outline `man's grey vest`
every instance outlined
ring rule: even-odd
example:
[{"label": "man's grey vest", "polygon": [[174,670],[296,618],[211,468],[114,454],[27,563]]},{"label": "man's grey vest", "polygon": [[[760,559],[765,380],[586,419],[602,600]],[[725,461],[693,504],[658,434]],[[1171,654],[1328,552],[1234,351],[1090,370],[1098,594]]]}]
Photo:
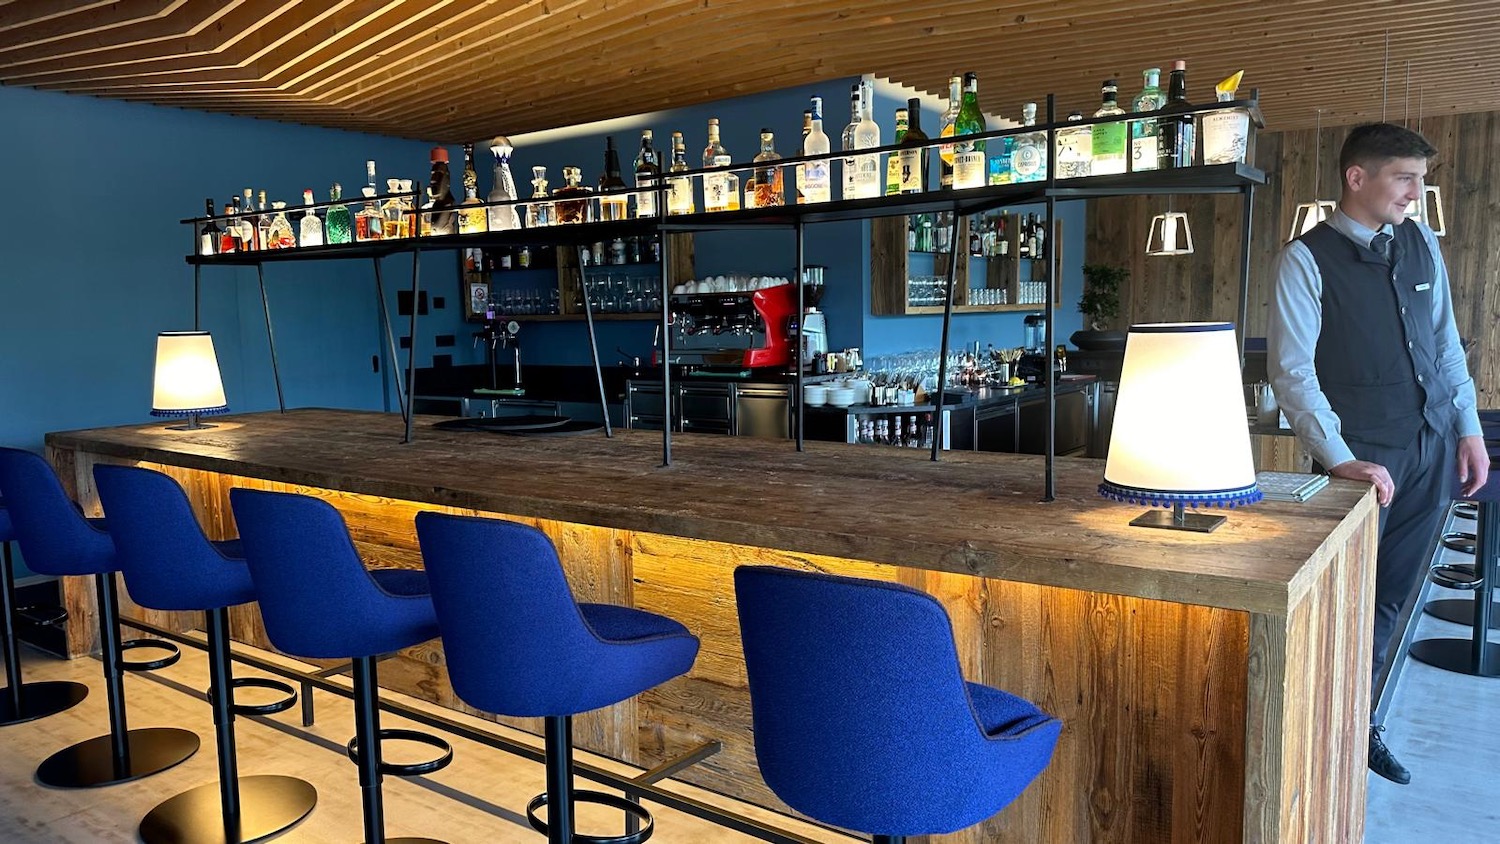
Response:
[{"label": "man's grey vest", "polygon": [[1454,391],[1439,374],[1436,336],[1432,319],[1434,274],[1433,258],[1416,224],[1395,225],[1389,259],[1350,239],[1324,221],[1299,238],[1315,259],[1322,279],[1322,316],[1314,363],[1319,384],[1341,424],[1342,436],[1349,441],[1398,448],[1410,445],[1425,421],[1440,433],[1451,430],[1455,422]]}]

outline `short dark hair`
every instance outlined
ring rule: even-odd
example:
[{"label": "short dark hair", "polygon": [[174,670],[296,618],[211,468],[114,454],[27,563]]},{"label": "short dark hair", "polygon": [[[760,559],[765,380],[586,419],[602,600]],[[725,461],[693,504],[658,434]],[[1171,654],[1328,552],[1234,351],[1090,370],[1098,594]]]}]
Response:
[{"label": "short dark hair", "polygon": [[1389,123],[1370,123],[1357,126],[1348,135],[1341,149],[1339,162],[1340,174],[1345,173],[1351,165],[1358,165],[1368,170],[1378,171],[1387,161],[1397,158],[1418,158],[1429,159],[1437,155],[1437,149],[1420,134],[1404,127]]}]

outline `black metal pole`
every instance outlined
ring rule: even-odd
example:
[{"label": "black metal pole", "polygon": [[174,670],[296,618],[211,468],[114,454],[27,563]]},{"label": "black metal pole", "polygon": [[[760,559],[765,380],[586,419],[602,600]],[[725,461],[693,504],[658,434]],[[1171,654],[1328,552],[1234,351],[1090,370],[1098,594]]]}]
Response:
[{"label": "black metal pole", "polygon": [[[417,343],[416,327],[417,323],[420,282],[420,249],[414,249],[413,256],[408,344],[408,361],[406,379],[406,395],[414,398]],[[414,401],[408,405],[408,411],[405,415],[405,427],[402,443],[413,442],[414,416]]]},{"label": "black metal pole", "polygon": [[193,330],[200,330],[201,310],[201,265],[194,263],[194,303]]},{"label": "black metal pole", "polygon": [[1248,293],[1253,216],[1253,207],[1255,188],[1252,183],[1245,187],[1242,209],[1242,230],[1240,247],[1239,288],[1237,319],[1238,348],[1242,372],[1245,364],[1245,353],[1247,330],[1246,324],[1248,317]]},{"label": "black metal pole", "polygon": [[959,253],[957,246],[958,206],[956,202],[953,207],[949,241],[950,247],[948,266],[946,277],[946,290],[939,351],[937,395],[935,404],[933,440],[931,461],[938,462],[943,442],[943,412],[945,405],[947,373],[947,357],[949,351],[953,302],[956,290],[956,269]]},{"label": "black metal pole", "polygon": [[216,608],[205,611],[205,629],[207,640],[211,682],[210,690],[215,732],[220,796],[226,840],[237,841],[240,837],[240,798],[233,721],[234,690],[232,682],[232,668],[228,614],[226,608]]},{"label": "black metal pole", "polygon": [[588,339],[598,386],[601,411],[606,438],[612,437],[612,429],[609,418],[609,411],[605,386],[603,377],[592,307],[588,293],[587,281],[583,260],[583,246],[580,244],[575,247],[575,258],[577,262],[579,286],[583,296]]},{"label": "black metal pole", "polygon": [[264,282],[263,263],[257,262],[256,267],[261,297],[273,372],[273,377],[276,389],[279,409],[281,413],[285,413],[286,409],[282,384],[279,372],[279,364],[266,289]]},{"label": "black metal pole", "polygon": [[[661,275],[660,282],[662,294],[661,344],[662,356],[660,363],[662,374],[663,428],[663,466],[671,466],[671,436],[673,423],[671,369],[671,312],[671,288],[669,271],[671,251],[668,240],[668,234],[662,228],[658,217],[658,235],[661,239]],[[665,192],[658,191],[657,202],[658,215],[663,214]]]},{"label": "black metal pole", "polygon": [[806,285],[804,248],[805,240],[804,223],[799,215],[794,222],[794,235],[796,259],[795,277],[797,301],[795,318],[798,326],[797,345],[793,357],[795,367],[793,393],[791,404],[795,418],[795,445],[798,452],[804,451],[804,413],[803,400],[804,372],[809,363],[807,356],[805,289]]},{"label": "black metal pole", "polygon": [[572,789],[572,761],[571,718],[564,716],[551,716],[544,719],[544,739],[547,753],[546,766],[547,819],[548,827],[547,832],[549,844],[573,844],[574,811]]},{"label": "black metal pole", "polygon": [[399,355],[391,321],[384,296],[383,281],[380,258],[374,256],[373,261],[379,318],[385,333],[390,359],[388,366],[392,370],[391,375],[396,385],[399,407],[404,422],[409,418],[410,411],[408,404],[404,380],[399,373]]},{"label": "black metal pole", "polygon": [[104,572],[95,575],[96,595],[98,603],[101,655],[105,674],[105,688],[110,724],[111,747],[116,779],[123,779],[130,769],[128,725],[124,698],[120,635],[118,624],[118,601],[114,572]]},{"label": "black metal pole", "polygon": [[382,777],[380,769],[381,764],[376,669],[375,660],[369,656],[352,659],[358,772],[361,789],[364,844],[384,844],[383,803],[381,788]]},{"label": "black metal pole", "polygon": [[[1056,373],[1052,364],[1055,339],[1054,311],[1055,307],[1058,255],[1055,233],[1056,200],[1053,189],[1056,183],[1056,152],[1055,129],[1049,128],[1047,132],[1047,179],[1045,237],[1046,251],[1045,258],[1046,288],[1044,296],[1044,315],[1045,339],[1042,354],[1042,370],[1045,381],[1047,414],[1045,445],[1045,474],[1043,502],[1055,501]],[[1047,122],[1050,128],[1055,124],[1055,94],[1047,94]]]},{"label": "black metal pole", "polygon": [[0,553],[0,603],[0,613],[3,617],[4,643],[4,660],[7,682],[7,695],[10,705],[10,717],[22,718],[22,698],[23,682],[18,643],[14,623],[14,573],[11,543],[5,542]]},{"label": "black metal pole", "polygon": [[1474,609],[1471,651],[1475,675],[1483,677],[1495,676],[1497,672],[1492,657],[1496,648],[1487,641],[1493,612],[1492,598],[1494,591],[1493,580],[1497,573],[1497,560],[1500,556],[1500,502],[1486,501],[1480,504],[1476,522],[1475,569],[1481,585],[1474,593]]}]

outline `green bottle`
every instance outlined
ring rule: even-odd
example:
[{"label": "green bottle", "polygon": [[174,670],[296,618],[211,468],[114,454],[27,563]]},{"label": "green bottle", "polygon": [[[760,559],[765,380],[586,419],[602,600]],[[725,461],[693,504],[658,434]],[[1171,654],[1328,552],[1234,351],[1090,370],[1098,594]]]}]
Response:
[{"label": "green bottle", "polygon": [[986,143],[982,141],[961,141],[962,136],[986,132],[985,120],[977,102],[977,75],[971,72],[964,75],[962,100],[955,122],[954,134],[959,140],[955,143],[953,189],[964,189],[982,187],[986,182]]},{"label": "green bottle", "polygon": [[[888,159],[886,187],[885,195],[895,195],[900,193],[901,178],[900,155],[894,152],[889,154]],[[908,127],[908,111],[903,108],[897,108],[895,114],[895,139],[893,143],[899,144],[904,138]]]},{"label": "green bottle", "polygon": [[[346,205],[336,204],[328,208],[325,219],[325,235],[327,244],[346,244],[351,242],[352,236],[352,218]],[[330,199],[337,204],[341,198],[341,185],[335,182],[330,189]]]}]

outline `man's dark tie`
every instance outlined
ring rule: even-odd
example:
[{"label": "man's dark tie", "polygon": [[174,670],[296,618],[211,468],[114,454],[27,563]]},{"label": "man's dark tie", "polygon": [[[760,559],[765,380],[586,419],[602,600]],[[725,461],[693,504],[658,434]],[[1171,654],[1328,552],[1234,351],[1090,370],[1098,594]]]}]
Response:
[{"label": "man's dark tie", "polygon": [[1374,235],[1371,241],[1370,246],[1371,250],[1388,259],[1390,256],[1390,245],[1393,239],[1391,234],[1381,232]]}]

